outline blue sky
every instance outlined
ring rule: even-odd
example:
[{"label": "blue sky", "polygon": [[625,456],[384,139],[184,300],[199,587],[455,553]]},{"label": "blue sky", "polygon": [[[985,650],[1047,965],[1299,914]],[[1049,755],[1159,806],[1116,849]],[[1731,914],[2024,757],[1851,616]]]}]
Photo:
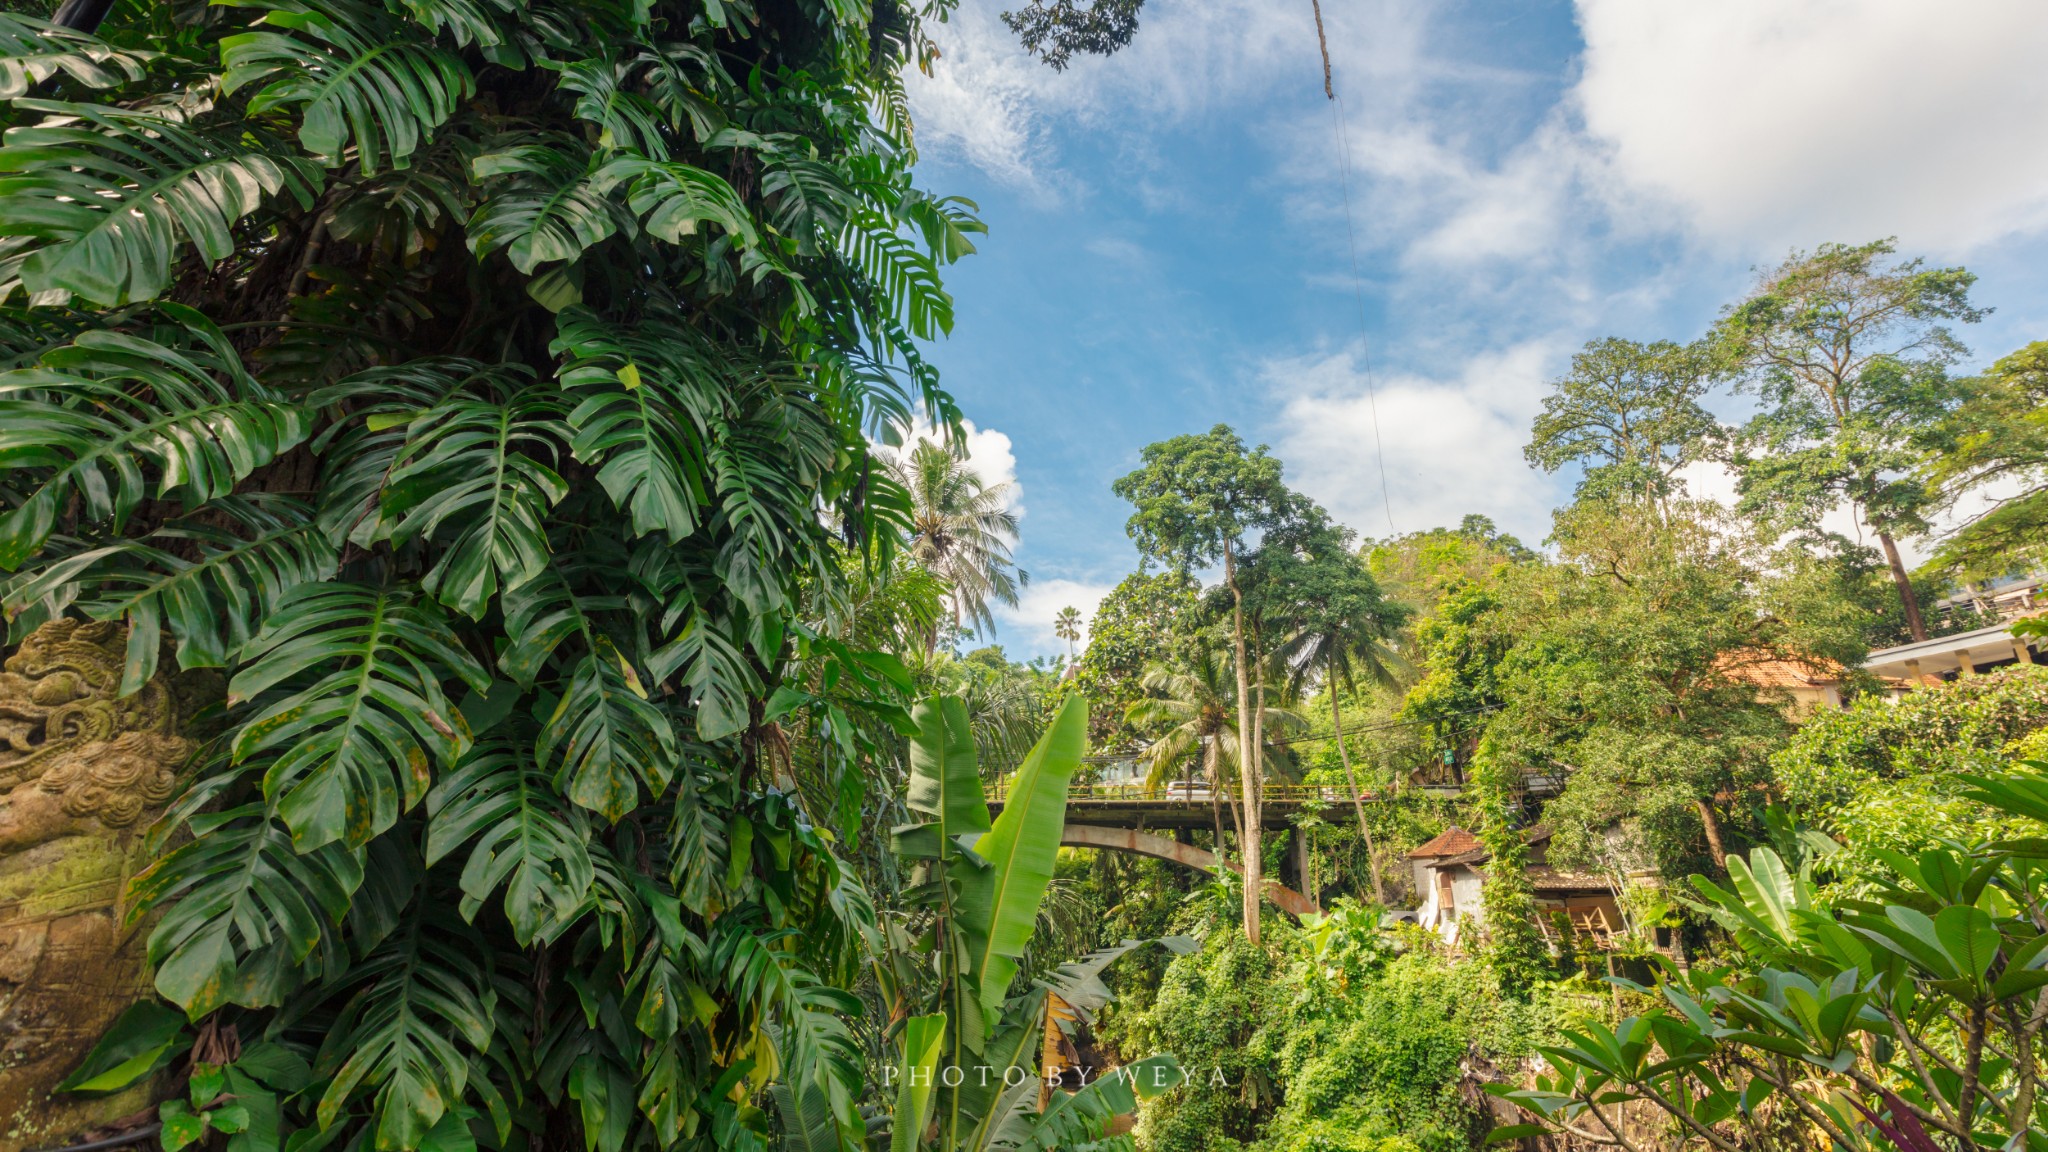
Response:
[{"label": "blue sky", "polygon": [[1035,583],[999,635],[1015,657],[1055,651],[1051,615],[1068,603],[1084,612],[1137,562],[1109,487],[1148,442],[1224,422],[1277,451],[1293,483],[1368,536],[1425,528],[1480,511],[1535,543],[1569,481],[1532,472],[1520,458],[1528,421],[1574,349],[1598,335],[1691,339],[1767,265],[1796,247],[1897,235],[1905,252],[1972,268],[1994,317],[1961,333],[1985,361],[2048,333],[2048,27],[2033,0],[1625,0],[1445,2],[1326,0],[1324,12],[1345,124],[1359,276],[1352,276],[1335,110],[1324,97],[1309,0],[1150,0],[1133,47],[1056,73],[1023,55],[997,18],[1003,0],[962,0],[931,76],[910,83],[925,186],[977,200],[991,233],[949,276],[958,322],[932,353],[975,426],[973,464],[993,479],[1015,480],[1024,520],[1019,556]]}]

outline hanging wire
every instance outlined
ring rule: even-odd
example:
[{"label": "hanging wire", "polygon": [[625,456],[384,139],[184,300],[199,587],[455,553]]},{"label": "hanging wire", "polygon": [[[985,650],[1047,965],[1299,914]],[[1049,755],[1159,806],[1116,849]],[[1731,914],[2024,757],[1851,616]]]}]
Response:
[{"label": "hanging wire", "polygon": [[1391,509],[1390,490],[1376,402],[1376,381],[1371,358],[1369,336],[1349,182],[1351,162],[1348,146],[1348,129],[1342,101],[1334,91],[1332,67],[1319,0],[1311,0],[1321,57],[1325,92],[1333,110],[1338,145],[1340,185],[1342,189],[1353,290],[1375,447],[1375,456],[1381,481],[1383,504],[1390,534],[1398,535]]}]

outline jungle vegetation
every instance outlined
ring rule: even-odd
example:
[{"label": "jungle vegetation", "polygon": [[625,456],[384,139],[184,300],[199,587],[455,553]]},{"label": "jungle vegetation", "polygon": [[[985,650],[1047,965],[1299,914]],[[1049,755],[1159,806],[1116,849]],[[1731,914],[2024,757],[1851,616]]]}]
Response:
[{"label": "jungle vegetation", "polygon": [[[128,902],[159,996],[130,1010],[70,1080],[79,1093],[161,1083],[156,1137],[166,1149],[880,1149],[1461,1149],[1490,1139],[1647,1148],[2048,1149],[2038,1070],[2048,998],[2048,672],[2021,667],[1904,694],[1855,671],[1870,648],[1985,624],[1972,585],[2044,562],[2043,344],[1966,373],[1971,274],[1899,258],[1890,241],[1794,253],[1692,341],[1595,341],[1570,363],[1533,426],[1529,461],[1581,479],[1538,550],[1486,521],[1364,540],[1288,484],[1284,463],[1224,425],[1150,444],[1121,480],[1137,568],[1094,612],[1058,618],[1069,654],[1014,662],[986,634],[1025,584],[1009,505],[961,461],[960,413],[927,354],[954,314],[941,276],[983,229],[972,204],[919,187],[900,71],[929,61],[947,7],[816,0],[248,0],[215,4],[69,1],[59,14],[0,13],[0,595],[13,641],[63,615],[125,624],[124,692],[177,675],[217,702]],[[1068,794],[1129,760],[1213,811],[1186,839],[1235,871],[1059,848]],[[1384,918],[1417,902],[1405,852],[1456,823],[1490,854],[1484,915],[1456,945]],[[1625,920],[1597,940],[1547,929],[1522,866],[1540,822],[1555,864],[1614,879]],[[1130,39],[1137,3],[1031,5],[1006,19],[1053,67]],[[1772,661],[1839,677],[1846,709],[1808,717],[1740,668]],[[1297,781],[1330,793],[1266,832],[1264,791]],[[1732,507],[1693,497],[1687,469],[1711,461],[1735,470]],[[1261,898],[1272,876],[1326,910],[1292,921]],[[1709,401],[1731,388],[1755,399],[1753,418],[1725,426]],[[2001,499],[1938,540],[1937,520],[1986,490]],[[1820,527],[1845,507],[1873,543]]]}]

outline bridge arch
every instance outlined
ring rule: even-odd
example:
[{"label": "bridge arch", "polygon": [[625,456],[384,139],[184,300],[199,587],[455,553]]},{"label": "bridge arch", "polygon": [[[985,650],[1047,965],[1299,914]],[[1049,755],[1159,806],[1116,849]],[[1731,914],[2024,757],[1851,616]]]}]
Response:
[{"label": "bridge arch", "polygon": [[[1213,870],[1218,860],[1212,852],[1173,839],[1134,829],[1068,823],[1063,828],[1061,842],[1063,846],[1119,851],[1149,856],[1206,872]],[[1316,906],[1305,896],[1268,878],[1265,882],[1266,897],[1284,911],[1299,916],[1318,912]],[[1241,865],[1225,861],[1223,867],[1242,875]]]}]

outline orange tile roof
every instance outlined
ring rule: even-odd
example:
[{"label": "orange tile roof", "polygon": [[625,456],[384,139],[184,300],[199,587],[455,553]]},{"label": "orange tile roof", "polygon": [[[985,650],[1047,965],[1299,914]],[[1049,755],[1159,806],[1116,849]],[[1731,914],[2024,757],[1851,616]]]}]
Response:
[{"label": "orange tile roof", "polygon": [[1471,833],[1454,825],[1408,854],[1409,859],[1427,859],[1454,856],[1470,852],[1481,847],[1481,842]]},{"label": "orange tile roof", "polygon": [[1809,656],[1802,659],[1785,659],[1765,649],[1733,649],[1720,654],[1714,662],[1715,670],[1726,677],[1747,682],[1762,688],[1810,688],[1839,683],[1846,673],[1840,665],[1823,657]]}]

